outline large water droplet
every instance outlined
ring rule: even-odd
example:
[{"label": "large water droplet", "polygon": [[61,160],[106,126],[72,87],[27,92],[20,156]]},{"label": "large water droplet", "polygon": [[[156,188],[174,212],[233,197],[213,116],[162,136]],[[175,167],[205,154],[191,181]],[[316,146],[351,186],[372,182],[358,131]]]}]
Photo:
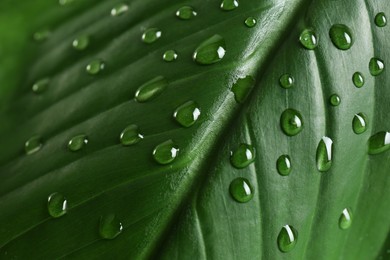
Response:
[{"label": "large water droplet", "polygon": [[111,15],[113,16],[117,16],[121,15],[126,12],[128,11],[128,5],[124,3],[120,3],[116,5],[111,9]]},{"label": "large water droplet", "polygon": [[162,36],[162,32],[157,28],[148,28],[150,29],[146,29],[143,34],[142,37],[143,42],[150,44],[155,42]]},{"label": "large water droplet", "polygon": [[341,101],[340,97],[336,94],[335,94],[331,95],[331,96],[329,100],[332,106],[336,106],[340,105]]},{"label": "large water droplet", "polygon": [[280,175],[285,176],[289,175],[291,171],[292,166],[291,164],[291,160],[289,156],[287,155],[283,155],[279,157],[277,161],[277,169]]},{"label": "large water droplet", "polygon": [[314,30],[310,29],[306,29],[304,30],[303,30],[299,38],[300,41],[303,47],[304,47],[307,49],[312,50],[316,48],[318,44],[318,38]]},{"label": "large water droplet", "polygon": [[96,59],[92,61],[86,66],[86,71],[91,75],[95,75],[101,72],[105,67],[105,63],[100,59]]},{"label": "large water droplet", "polygon": [[45,29],[38,31],[33,34],[33,39],[38,42],[41,42],[45,40],[49,37],[51,33],[49,29]]},{"label": "large water droplet", "polygon": [[176,16],[179,18],[183,20],[188,20],[196,16],[197,14],[195,10],[190,6],[184,6],[180,8],[176,11]]},{"label": "large water droplet", "polygon": [[37,152],[41,149],[42,145],[42,140],[40,136],[33,136],[28,140],[26,141],[25,146],[25,151],[27,155],[29,155]]},{"label": "large water droplet", "polygon": [[172,162],[178,155],[179,151],[179,149],[173,141],[174,140],[168,140],[156,146],[153,152],[153,156],[156,162],[160,164],[168,164]]},{"label": "large water droplet", "polygon": [[251,200],[253,197],[254,192],[252,187],[250,183],[247,179],[243,178],[237,178],[231,182],[229,189],[230,193],[234,200],[241,203],[245,203]]},{"label": "large water droplet", "polygon": [[368,142],[369,150],[369,154],[378,154],[386,151],[390,149],[390,132],[381,131],[370,137],[369,141]]},{"label": "large water droplet", "polygon": [[193,125],[198,119],[201,113],[201,112],[198,105],[193,101],[188,101],[177,108],[174,112],[173,116],[176,121],[181,125],[185,127],[189,127]]},{"label": "large water droplet", "polygon": [[122,231],[123,230],[123,226],[119,219],[117,218],[115,214],[110,214],[103,216],[100,218],[99,231],[100,236],[105,239],[113,239],[117,237]]},{"label": "large water droplet", "polygon": [[289,74],[284,74],[280,77],[279,82],[281,87],[287,89],[291,88],[293,86],[294,82],[294,78]]},{"label": "large water droplet", "polygon": [[38,94],[44,92],[47,88],[49,86],[49,82],[50,82],[49,78],[44,78],[34,83],[33,87],[32,85],[32,90],[33,92]]},{"label": "large water droplet", "polygon": [[254,161],[255,157],[255,150],[252,145],[246,144],[240,144],[238,148],[235,151],[231,152],[231,156],[230,158],[231,162],[234,167],[239,169],[247,167],[250,164]]},{"label": "large water droplet", "polygon": [[163,55],[163,60],[169,62],[171,62],[177,59],[178,55],[175,50],[167,50]]},{"label": "large water droplet", "polygon": [[359,114],[355,114],[355,115],[352,122],[352,126],[353,130],[356,134],[360,134],[365,132],[367,129],[367,122],[368,124],[367,116],[363,113],[357,113]]},{"label": "large water droplet", "polygon": [[132,145],[137,143],[141,140],[143,139],[143,135],[139,132],[139,129],[137,125],[135,125],[133,124],[128,126],[121,132],[120,137],[120,143],[121,141],[122,145],[127,146]]},{"label": "large water droplet", "polygon": [[364,83],[364,76],[359,72],[355,72],[352,77],[353,84],[358,88],[359,88],[363,87]]},{"label": "large water droplet", "polygon": [[80,51],[84,50],[88,47],[90,40],[89,36],[87,35],[82,35],[73,40],[72,44],[73,48]]},{"label": "large water droplet", "polygon": [[331,167],[332,163],[333,149],[333,141],[328,137],[324,136],[319,143],[317,148],[316,155],[316,160],[317,168],[320,172],[324,172],[328,171]]},{"label": "large water droplet", "polygon": [[280,250],[281,251],[285,253],[291,251],[296,245],[298,237],[298,233],[293,227],[289,225],[284,225],[286,226],[283,226],[277,238],[277,243]]},{"label": "large water droplet", "polygon": [[48,198],[48,205],[47,203],[48,212],[52,217],[57,218],[63,216],[67,211],[67,201],[65,197],[61,194],[56,192],[56,193],[51,194]]},{"label": "large water droplet", "polygon": [[82,134],[80,135],[74,136],[70,141],[69,139],[68,145],[68,149],[73,152],[81,150],[87,143],[88,145],[88,139],[86,135]]},{"label": "large water droplet", "polygon": [[254,17],[249,17],[244,21],[246,22],[244,22],[247,27],[250,28],[254,27],[256,25],[257,21]]},{"label": "large water droplet", "polygon": [[196,49],[193,54],[193,58],[198,64],[207,65],[212,64],[218,62],[225,56],[226,48],[225,41],[223,37],[217,34],[202,42]]},{"label": "large water droplet", "polygon": [[339,227],[344,230],[349,228],[351,226],[352,222],[352,215],[349,209],[347,208],[345,208],[342,212],[342,213],[339,219]]},{"label": "large water droplet", "polygon": [[369,64],[369,70],[372,76],[376,76],[381,74],[383,71],[385,67],[384,61],[378,58],[371,58]]},{"label": "large water droplet", "polygon": [[337,48],[342,50],[346,50],[350,49],[353,44],[353,40],[352,33],[350,29],[350,28],[345,25],[341,24],[336,24],[331,27],[331,28],[329,32],[330,38],[333,43]]},{"label": "large water droplet", "polygon": [[168,81],[162,76],[157,76],[157,77],[145,83],[139,87],[135,94],[135,97],[136,101],[140,102],[144,102],[149,101],[155,98],[161,94],[166,88],[168,85]]},{"label": "large water droplet", "polygon": [[244,78],[240,78],[233,84],[232,89],[231,89],[234,95],[235,99],[238,103],[243,103],[248,96],[252,89],[253,89],[255,81],[252,76],[247,76]]},{"label": "large water droplet", "polygon": [[387,20],[385,14],[382,12],[381,12],[376,15],[374,21],[375,19],[375,23],[378,27],[382,27],[386,26],[387,22]]},{"label": "large water droplet", "polygon": [[221,3],[220,7],[222,10],[229,11],[236,9],[239,5],[239,1],[237,0],[223,0]]},{"label": "large water droplet", "polygon": [[289,136],[293,136],[296,135],[302,131],[303,127],[303,122],[301,114],[297,110],[293,109],[287,109],[282,113],[280,121],[281,127],[284,133]]}]

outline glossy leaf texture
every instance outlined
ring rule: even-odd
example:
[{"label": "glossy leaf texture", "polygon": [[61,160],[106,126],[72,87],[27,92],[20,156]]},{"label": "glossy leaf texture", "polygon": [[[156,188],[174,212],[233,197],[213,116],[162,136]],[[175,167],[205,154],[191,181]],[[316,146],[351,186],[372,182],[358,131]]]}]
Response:
[{"label": "glossy leaf texture", "polygon": [[342,0],[186,1],[133,0],[125,1],[59,0],[12,1],[5,0],[0,3],[0,179],[0,259],[348,259],[385,259],[389,258],[390,166],[390,74],[387,67],[390,61],[390,30],[385,18],[390,12],[387,1]]}]

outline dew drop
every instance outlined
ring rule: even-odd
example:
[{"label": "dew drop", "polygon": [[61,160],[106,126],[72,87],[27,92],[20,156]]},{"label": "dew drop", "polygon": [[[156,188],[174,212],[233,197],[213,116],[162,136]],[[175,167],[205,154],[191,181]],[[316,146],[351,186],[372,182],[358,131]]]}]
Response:
[{"label": "dew drop", "polygon": [[296,245],[298,236],[298,232],[291,226],[290,225],[286,225],[284,226],[283,226],[278,236],[277,241],[278,246],[280,250],[281,251],[285,253],[286,253],[292,250]]},{"label": "dew drop", "polygon": [[281,87],[287,89],[291,88],[294,84],[294,78],[289,74],[284,74],[280,77],[279,82]]},{"label": "dew drop", "polygon": [[153,151],[153,156],[156,162],[163,165],[171,163],[178,155],[179,151],[179,149],[172,140],[168,140],[156,146],[154,150]]},{"label": "dew drop", "polygon": [[344,230],[349,228],[351,226],[352,222],[352,215],[349,209],[347,208],[345,208],[342,212],[342,213],[339,219],[339,227]]},{"label": "dew drop", "polygon": [[67,210],[67,201],[65,197],[61,194],[56,192],[57,193],[52,193],[48,198],[48,205],[47,203],[48,212],[53,218],[57,218],[62,216],[66,214]]},{"label": "dew drop", "polygon": [[123,226],[119,219],[117,218],[115,214],[107,214],[109,215],[102,216],[100,219],[99,228],[99,232],[100,236],[104,239],[113,239],[117,237],[122,232],[123,228]]},{"label": "dew drop", "polygon": [[375,19],[375,23],[378,27],[382,27],[386,26],[387,22],[387,19],[384,13],[382,12],[381,12],[376,15],[374,21]]},{"label": "dew drop", "polygon": [[163,55],[163,60],[167,62],[171,62],[177,59],[178,55],[175,50],[167,50]]},{"label": "dew drop", "polygon": [[368,142],[369,149],[368,153],[373,155],[376,154],[382,153],[390,149],[390,132],[381,131],[370,137],[369,141]]},{"label": "dew drop", "polygon": [[355,87],[359,88],[363,87],[364,83],[364,76],[359,72],[355,72],[352,77],[353,85],[354,83]]},{"label": "dew drop", "polygon": [[221,3],[220,7],[222,10],[229,11],[236,9],[239,5],[239,1],[237,0],[223,0]]},{"label": "dew drop", "polygon": [[45,40],[49,37],[51,33],[50,30],[46,29],[44,29],[39,31],[38,31],[33,34],[33,39],[38,42],[41,42]]},{"label": "dew drop", "polygon": [[85,50],[88,46],[90,41],[89,36],[85,35],[82,35],[73,40],[72,44],[73,48],[80,51]]},{"label": "dew drop", "polygon": [[284,133],[289,136],[293,136],[296,135],[302,131],[303,127],[303,122],[301,114],[297,110],[293,109],[287,109],[282,113],[280,121],[281,127]]},{"label": "dew drop", "polygon": [[133,124],[128,126],[121,132],[120,137],[120,143],[121,141],[122,145],[127,146],[132,145],[137,143],[143,139],[143,135],[140,133],[139,128],[137,125]]},{"label": "dew drop", "polygon": [[63,6],[73,3],[75,0],[59,0],[59,4]]},{"label": "dew drop", "polygon": [[318,38],[314,30],[310,29],[307,29],[303,30],[299,38],[301,45],[307,49],[312,50],[316,48],[318,44]]},{"label": "dew drop", "polygon": [[86,71],[91,75],[95,75],[100,73],[101,71],[105,69],[105,63],[100,59],[96,59],[92,61],[86,66]]},{"label": "dew drop", "polygon": [[50,82],[49,78],[44,78],[38,81],[33,84],[32,89],[33,92],[38,94],[44,92],[47,88],[49,86],[49,82]]},{"label": "dew drop", "polygon": [[142,41],[148,44],[154,43],[155,42],[161,37],[162,33],[158,28],[150,28],[145,30],[142,36]]},{"label": "dew drop", "polygon": [[253,197],[254,192],[252,187],[250,183],[247,179],[243,178],[240,177],[233,180],[230,185],[229,188],[230,193],[234,200],[241,203],[245,203],[251,200]]},{"label": "dew drop", "polygon": [[176,17],[183,20],[188,20],[196,16],[197,14],[197,12],[190,6],[184,6],[180,8],[176,11]]},{"label": "dew drop", "polygon": [[231,156],[230,159],[231,163],[234,167],[239,169],[247,167],[250,164],[255,160],[255,150],[252,145],[246,144],[240,144],[238,148],[235,151],[231,152]]},{"label": "dew drop", "polygon": [[368,124],[367,116],[363,113],[357,113],[359,114],[355,114],[354,119],[353,117],[352,126],[353,130],[356,134],[360,134],[364,133],[367,129],[367,122]]},{"label": "dew drop", "polygon": [[239,78],[233,85],[231,89],[234,95],[236,102],[241,103],[243,103],[246,99],[253,88],[254,86],[255,81],[252,76],[247,76],[244,78]]},{"label": "dew drop", "polygon": [[353,39],[351,29],[345,25],[341,24],[336,24],[331,27],[329,33],[331,40],[335,46],[336,47],[341,50],[346,50],[350,49],[353,44]]},{"label": "dew drop", "polygon": [[376,76],[381,74],[385,68],[384,61],[378,58],[371,58],[370,62],[369,63],[369,70],[372,76]]},{"label": "dew drop", "polygon": [[292,166],[291,164],[291,160],[289,156],[287,155],[282,155],[278,158],[277,163],[277,169],[280,175],[284,176],[288,176],[290,174]]},{"label": "dew drop", "polygon": [[165,90],[168,85],[168,81],[162,76],[157,76],[157,77],[145,83],[138,88],[135,94],[135,97],[136,101],[141,102],[146,102],[151,100],[157,97],[158,96]]},{"label": "dew drop", "polygon": [[201,112],[198,105],[193,101],[189,101],[181,105],[174,111],[173,116],[176,121],[181,125],[184,127],[189,127],[193,125],[198,119],[201,113]]},{"label": "dew drop", "polygon": [[67,146],[69,150],[74,152],[77,151],[81,150],[84,146],[88,144],[88,139],[86,135],[81,134],[81,135],[74,136],[71,140],[70,139]]},{"label": "dew drop", "polygon": [[42,145],[42,140],[40,136],[34,136],[32,137],[26,141],[25,146],[25,153],[28,155],[38,152],[41,149]]},{"label": "dew drop", "polygon": [[244,22],[247,27],[250,28],[254,27],[256,25],[257,21],[254,17],[249,17],[244,21],[246,22]]},{"label": "dew drop", "polygon": [[328,137],[324,136],[319,143],[317,148],[316,155],[316,162],[317,168],[320,172],[324,172],[328,171],[331,167],[332,163],[333,149],[333,141]]},{"label": "dew drop", "polygon": [[218,62],[224,57],[226,52],[226,48],[225,41],[223,37],[217,34],[202,42],[196,49],[193,54],[193,59],[199,64],[203,65],[207,65],[212,64]]},{"label": "dew drop", "polygon": [[334,106],[339,106],[341,102],[341,101],[340,97],[336,94],[335,94],[331,95],[331,96],[329,100],[331,105]]},{"label": "dew drop", "polygon": [[123,14],[128,11],[128,5],[123,3],[120,3],[116,5],[111,9],[111,15],[114,16],[119,16]]}]

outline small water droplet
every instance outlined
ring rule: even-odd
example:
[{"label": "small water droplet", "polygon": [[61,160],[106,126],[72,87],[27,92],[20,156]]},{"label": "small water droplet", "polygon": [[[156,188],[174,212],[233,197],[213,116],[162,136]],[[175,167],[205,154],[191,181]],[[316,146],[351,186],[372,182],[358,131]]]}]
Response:
[{"label": "small water droplet", "polygon": [[280,77],[279,82],[281,87],[287,89],[291,88],[293,86],[294,82],[294,78],[289,74],[284,74]]},{"label": "small water droplet", "polygon": [[375,17],[375,23],[378,27],[382,27],[386,26],[387,23],[387,19],[384,13],[382,12],[378,13]]},{"label": "small water droplet", "polygon": [[180,8],[176,11],[176,16],[181,19],[184,20],[188,20],[196,16],[197,14],[197,12],[190,6],[184,6]]},{"label": "small water droplet", "polygon": [[253,88],[254,86],[255,81],[252,76],[247,76],[244,78],[239,78],[233,85],[231,89],[234,95],[236,102],[241,103],[243,103],[246,99]]},{"label": "small water droplet", "polygon": [[37,152],[41,149],[42,145],[42,140],[40,136],[33,136],[28,140],[26,141],[25,146],[25,151],[27,155],[29,155]]},{"label": "small water droplet", "polygon": [[371,58],[370,62],[369,63],[369,70],[372,76],[376,76],[380,75],[383,71],[385,67],[384,61],[378,58]]},{"label": "small water droplet", "polygon": [[100,59],[96,59],[92,61],[86,66],[86,71],[91,75],[95,75],[99,73],[103,70],[105,69],[105,63]]},{"label": "small water droplet", "polygon": [[199,64],[203,65],[207,65],[212,64],[218,62],[224,57],[226,52],[226,48],[225,41],[223,37],[217,34],[202,42],[196,49],[193,54],[193,59]]},{"label": "small water droplet", "polygon": [[80,135],[74,136],[70,141],[69,139],[68,146],[67,144],[69,150],[74,152],[77,151],[81,150],[84,146],[88,144],[88,139],[86,135],[82,134]]},{"label": "small water droplet", "polygon": [[119,16],[128,11],[128,5],[123,3],[120,3],[116,5],[111,9],[111,15],[114,16]]},{"label": "small water droplet", "polygon": [[167,50],[163,55],[163,60],[169,62],[171,62],[177,59],[178,55],[175,50]]},{"label": "small water droplet", "polygon": [[287,155],[282,155],[278,158],[277,163],[277,169],[280,175],[285,176],[289,175],[291,171],[292,166],[291,164],[291,160],[289,156]]},{"label": "small water droplet", "polygon": [[297,110],[293,109],[287,109],[282,113],[280,121],[281,127],[284,133],[289,136],[293,136],[296,135],[302,131],[303,127],[303,122],[301,114]]},{"label": "small water droplet", "polygon": [[49,84],[50,81],[49,78],[46,78],[42,79],[38,81],[33,84],[32,89],[33,92],[38,94],[44,92],[47,88]]},{"label": "small water droplet", "polygon": [[57,193],[52,193],[48,198],[48,205],[47,203],[48,212],[53,218],[57,218],[62,216],[66,214],[67,210],[67,201],[65,197],[61,194],[56,192]]},{"label": "small water droplet", "polygon": [[377,154],[382,153],[390,149],[390,132],[381,131],[370,137],[369,141],[368,142],[369,150],[369,154]]},{"label": "small water droplet", "polygon": [[345,208],[342,212],[342,213],[339,219],[339,227],[344,230],[349,228],[351,226],[352,222],[352,215],[349,209],[347,208]]},{"label": "small water droplet", "polygon": [[354,84],[357,88],[359,88],[363,87],[364,83],[364,76],[359,72],[355,72],[353,75],[352,80]]},{"label": "small water droplet", "polygon": [[100,219],[99,228],[99,232],[100,236],[104,239],[113,239],[117,237],[122,232],[123,228],[123,226],[119,219],[117,218],[115,214],[107,214],[109,215],[102,216]]},{"label": "small water droplet", "polygon": [[246,22],[244,22],[247,27],[250,28],[254,27],[256,25],[257,21],[254,17],[249,17],[244,21]]},{"label": "small water droplet", "polygon": [[33,39],[38,42],[41,42],[45,40],[49,37],[51,33],[49,29],[45,29],[38,31],[33,34]]},{"label": "small water droplet", "polygon": [[127,146],[132,145],[137,143],[141,140],[143,139],[143,135],[139,132],[139,129],[137,125],[135,125],[133,124],[128,126],[121,132],[120,137],[120,143],[121,141],[122,145]]},{"label": "small water droplet", "polygon": [[162,33],[158,28],[148,28],[150,29],[146,29],[143,34],[142,37],[143,42],[147,43],[148,44],[154,43],[156,41],[161,37]]},{"label": "small water droplet", "polygon": [[324,136],[319,143],[317,148],[316,155],[316,160],[317,168],[320,172],[324,172],[328,171],[331,167],[332,163],[333,149],[333,140],[328,137]]},{"label": "small water droplet", "polygon": [[307,49],[312,50],[316,48],[318,44],[318,38],[314,30],[310,29],[306,29],[304,30],[303,30],[299,38],[300,41],[303,47],[304,47]]},{"label": "small water droplet", "polygon": [[157,76],[157,77],[145,83],[138,88],[135,94],[135,97],[136,101],[141,102],[146,102],[151,100],[155,98],[159,95],[165,90],[168,85],[168,81],[162,76]]},{"label": "small water droplet", "polygon": [[240,144],[238,148],[233,152],[231,152],[231,156],[230,159],[231,163],[234,167],[239,169],[247,167],[250,164],[255,160],[255,150],[252,145],[246,144]]},{"label": "small water droplet", "polygon": [[298,233],[293,227],[289,225],[284,225],[286,226],[283,226],[278,236],[277,241],[278,246],[280,250],[281,251],[285,253],[286,253],[292,250],[296,245],[298,237]]},{"label": "small water droplet", "polygon": [[331,40],[335,46],[336,47],[341,50],[346,50],[350,49],[353,44],[353,39],[351,29],[345,25],[341,24],[336,24],[331,27],[329,33]]},{"label": "small water droplet", "polygon": [[233,180],[230,185],[229,188],[230,193],[234,200],[241,203],[245,203],[251,200],[253,197],[254,192],[252,187],[250,183],[247,179],[243,178],[240,177]]},{"label": "small water droplet", "polygon": [[73,3],[75,0],[59,0],[59,4],[63,6],[66,5]]},{"label": "small water droplet", "polygon": [[355,114],[355,115],[352,122],[352,126],[353,130],[356,134],[360,134],[365,132],[367,129],[367,122],[368,124],[367,116],[363,113],[357,113],[359,114]]},{"label": "small water droplet", "polygon": [[193,125],[198,119],[201,113],[201,112],[198,105],[193,101],[188,101],[180,106],[174,111],[173,116],[176,121],[181,125],[185,127],[189,127]]},{"label": "small water droplet", "polygon": [[85,50],[88,46],[90,41],[89,36],[85,35],[82,35],[73,40],[72,45],[74,49],[81,51],[81,50]]},{"label": "small water droplet", "polygon": [[179,149],[173,141],[174,140],[168,140],[156,146],[153,152],[153,156],[156,162],[160,164],[168,164],[172,162],[178,155],[179,151]]},{"label": "small water droplet", "polygon": [[334,95],[331,95],[330,99],[329,99],[332,106],[336,106],[340,105],[341,101],[340,97],[336,94],[332,94]]},{"label": "small water droplet", "polygon": [[239,5],[239,1],[237,0],[223,0],[221,3],[220,7],[222,10],[229,11],[236,9]]}]

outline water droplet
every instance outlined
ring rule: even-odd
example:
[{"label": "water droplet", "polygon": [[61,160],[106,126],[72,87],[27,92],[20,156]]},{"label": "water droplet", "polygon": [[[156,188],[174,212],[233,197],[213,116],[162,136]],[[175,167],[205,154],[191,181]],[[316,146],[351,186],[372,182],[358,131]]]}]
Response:
[{"label": "water droplet", "polygon": [[167,50],[163,55],[163,60],[169,62],[176,60],[178,56],[175,50]]},{"label": "water droplet", "polygon": [[111,9],[111,15],[114,16],[119,16],[128,11],[128,5],[123,3],[120,3],[116,5]]},{"label": "water droplet", "polygon": [[344,230],[349,228],[351,226],[352,222],[352,215],[349,209],[347,208],[345,208],[342,212],[342,213],[339,219],[339,227]]},{"label": "water droplet", "polygon": [[44,29],[39,31],[38,31],[33,34],[33,39],[38,42],[44,41],[45,40],[49,37],[51,33],[50,30],[46,29]]},{"label": "water droplet", "polygon": [[255,157],[255,152],[254,147],[248,144],[240,144],[238,148],[233,152],[231,152],[231,155],[230,160],[232,164],[235,168],[241,169],[246,167],[254,161]]},{"label": "water droplet", "polygon": [[279,80],[280,86],[283,88],[288,89],[292,87],[294,83],[294,78],[289,74],[285,74],[281,76]]},{"label": "water droplet", "polygon": [[384,61],[378,58],[371,58],[370,62],[369,63],[369,69],[372,76],[376,76],[381,74],[385,68]]},{"label": "water droplet", "polygon": [[340,105],[341,101],[340,97],[336,94],[332,94],[334,95],[331,95],[330,99],[329,99],[332,106],[336,106]]},{"label": "water droplet", "polygon": [[244,22],[247,27],[251,28],[255,26],[257,22],[257,20],[253,17],[249,17],[244,21],[246,22]]},{"label": "water droplet", "polygon": [[34,83],[33,87],[32,85],[32,90],[33,92],[38,94],[44,92],[47,88],[49,86],[49,82],[50,82],[49,78],[46,78],[42,79]]},{"label": "water droplet", "polygon": [[239,5],[239,4],[238,0],[223,0],[221,3],[220,7],[222,10],[229,11],[236,9]]},{"label": "water droplet", "polygon": [[89,36],[85,35],[82,35],[73,40],[72,45],[74,49],[81,51],[81,50],[85,50],[88,46],[90,41]]},{"label": "water droplet", "polygon": [[280,250],[281,251],[285,253],[291,251],[295,246],[297,242],[298,237],[298,233],[293,227],[289,225],[284,225],[286,226],[283,226],[278,236],[277,241],[278,246]]},{"label": "water droplet", "polygon": [[150,28],[146,30],[145,31],[142,36],[143,43],[144,42],[148,44],[154,43],[156,41],[161,37],[162,33],[158,28]]},{"label": "water droplet", "polygon": [[178,155],[179,151],[179,149],[172,140],[168,140],[156,146],[153,152],[153,156],[156,162],[160,164],[168,164],[172,162]]},{"label": "water droplet", "polygon": [[73,3],[75,0],[59,0],[59,4],[63,6],[66,5]]},{"label": "water droplet", "polygon": [[386,26],[387,23],[387,19],[384,13],[382,12],[378,13],[375,17],[375,23],[378,27],[382,27]]},{"label": "water droplet", "polygon": [[70,141],[69,139],[68,146],[67,144],[69,150],[74,152],[77,151],[81,150],[87,143],[88,145],[88,139],[86,135],[81,134],[81,135],[74,136]]},{"label": "water droplet", "polygon": [[318,44],[318,38],[314,30],[310,29],[304,29],[299,38],[300,41],[304,48],[305,47],[307,49],[312,50],[316,48]]},{"label": "water droplet", "polygon": [[345,25],[341,24],[336,24],[331,27],[331,28],[329,32],[330,38],[333,43],[337,48],[342,50],[346,50],[350,49],[353,44],[353,40],[352,33],[350,29],[350,28]]},{"label": "water droplet", "polygon": [[168,81],[162,76],[157,76],[157,77],[145,83],[138,88],[135,94],[135,97],[136,101],[140,102],[144,102],[149,101],[155,98],[159,95],[165,90],[168,85]]},{"label": "water droplet", "polygon": [[176,11],[176,16],[179,18],[183,20],[188,20],[196,16],[197,14],[195,10],[190,6],[184,6],[180,8]]},{"label": "water droplet", "polygon": [[291,109],[287,109],[282,113],[280,121],[281,127],[284,133],[289,136],[293,136],[296,135],[302,131],[303,127],[303,122],[301,114],[297,110]]},{"label": "water droplet", "polygon": [[207,65],[212,64],[218,62],[225,56],[226,48],[225,41],[223,37],[217,34],[202,42],[196,49],[193,54],[193,58],[198,64]]},{"label": "water droplet", "polygon": [[57,193],[52,193],[48,198],[48,205],[47,203],[48,212],[52,217],[57,218],[62,216],[66,214],[67,210],[67,201],[65,197],[61,194],[56,192]]},{"label": "water droplet", "polygon": [[201,112],[198,105],[193,101],[188,101],[177,108],[174,112],[173,116],[176,121],[181,125],[185,127],[189,127],[193,125],[198,119],[201,113]]},{"label": "water droplet", "polygon": [[117,218],[115,214],[110,214],[103,216],[100,218],[99,231],[100,236],[104,239],[113,239],[117,237],[122,232],[123,228],[123,226],[119,219]]},{"label": "water droplet", "polygon": [[359,88],[363,87],[364,83],[364,76],[359,72],[355,72],[353,75],[352,80],[354,84],[357,88]]},{"label": "water droplet", "polygon": [[390,149],[390,132],[381,131],[370,137],[369,141],[368,142],[369,150],[369,154],[378,154],[386,151]]},{"label": "water droplet", "polygon": [[324,172],[328,171],[331,167],[332,163],[333,149],[333,141],[328,137],[324,136],[319,143],[317,148],[316,155],[316,160],[317,168],[320,172]]},{"label": "water droplet", "polygon": [[26,141],[25,146],[25,151],[27,155],[29,155],[35,153],[41,149],[42,145],[42,141],[40,136],[35,136]]},{"label": "water droplet", "polygon": [[254,192],[252,187],[250,183],[247,179],[243,178],[237,178],[231,182],[229,189],[230,193],[234,200],[241,203],[245,203],[251,200],[253,197]]},{"label": "water droplet", "polygon": [[359,114],[355,114],[355,115],[352,122],[352,126],[353,130],[356,134],[360,134],[365,132],[367,129],[367,121],[368,123],[367,116],[363,113],[357,113]]},{"label": "water droplet", "polygon": [[292,165],[291,164],[291,160],[289,156],[287,155],[283,155],[279,157],[277,161],[277,169],[280,175],[285,176],[286,176],[290,174]]},{"label": "water droplet", "polygon": [[127,146],[132,145],[137,143],[144,138],[142,134],[140,134],[138,126],[133,124],[128,126],[121,132],[120,137],[120,143],[121,141],[122,145]]},{"label": "water droplet", "polygon": [[86,66],[86,71],[91,75],[95,75],[101,72],[105,68],[105,64],[102,60],[98,59],[96,59],[92,61]]},{"label": "water droplet", "polygon": [[252,89],[253,89],[255,81],[252,76],[247,76],[244,78],[240,78],[233,84],[232,89],[231,89],[234,95],[236,102],[241,103],[243,103],[248,96]]}]

